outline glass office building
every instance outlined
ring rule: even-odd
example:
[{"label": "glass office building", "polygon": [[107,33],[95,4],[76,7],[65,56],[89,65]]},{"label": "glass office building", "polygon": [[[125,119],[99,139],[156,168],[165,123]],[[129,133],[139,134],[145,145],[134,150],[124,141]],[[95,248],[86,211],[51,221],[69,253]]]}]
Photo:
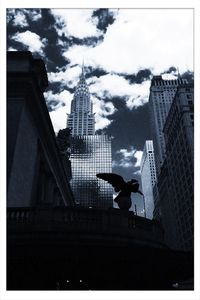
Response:
[{"label": "glass office building", "polygon": [[103,180],[97,178],[96,175],[98,173],[108,173],[112,172],[111,147],[111,138],[105,135],[78,135],[72,137],[71,159],[72,165],[72,179],[71,184],[76,201],[80,206],[102,208],[106,209],[113,206],[113,190],[112,186]]}]

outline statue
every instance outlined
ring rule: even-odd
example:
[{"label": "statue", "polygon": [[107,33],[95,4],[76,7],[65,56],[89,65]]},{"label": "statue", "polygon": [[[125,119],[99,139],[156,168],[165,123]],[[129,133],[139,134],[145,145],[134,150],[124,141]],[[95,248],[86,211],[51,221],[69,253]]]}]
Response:
[{"label": "statue", "polygon": [[114,188],[115,192],[120,192],[114,200],[118,205],[120,209],[125,210],[129,210],[131,206],[131,193],[138,193],[142,195],[144,194],[139,190],[139,184],[137,180],[135,179],[131,179],[130,181],[126,182],[124,180],[120,175],[112,173],[100,173],[95,175],[97,176],[97,177],[106,181],[111,184]]}]

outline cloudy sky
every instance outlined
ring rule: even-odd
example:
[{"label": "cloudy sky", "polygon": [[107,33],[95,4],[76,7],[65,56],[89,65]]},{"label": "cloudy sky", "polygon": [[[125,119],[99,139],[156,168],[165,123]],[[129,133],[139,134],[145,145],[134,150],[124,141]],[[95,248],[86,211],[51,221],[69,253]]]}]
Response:
[{"label": "cloudy sky", "polygon": [[[182,77],[191,81],[193,77],[193,9],[41,9],[7,9],[7,50],[28,50],[33,52],[34,56],[42,58],[45,62],[48,74],[49,86],[44,94],[54,128],[56,132],[66,126],[66,114],[70,112],[70,104],[80,75],[82,62],[84,57],[86,78],[94,105],[94,111],[96,115],[96,132],[100,134],[103,132],[113,136],[113,172],[121,174],[126,179],[135,178],[140,180],[140,162],[145,141],[151,138],[148,110],[148,102],[150,82],[153,75],[162,75],[167,79],[177,78],[178,70]],[[141,196],[134,195],[133,204],[138,205],[138,211],[142,211]]]}]

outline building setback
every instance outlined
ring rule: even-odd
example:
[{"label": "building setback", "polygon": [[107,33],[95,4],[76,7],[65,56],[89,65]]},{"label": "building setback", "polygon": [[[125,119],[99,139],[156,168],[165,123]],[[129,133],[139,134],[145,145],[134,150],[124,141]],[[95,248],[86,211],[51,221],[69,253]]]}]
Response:
[{"label": "building setback", "polygon": [[154,154],[153,141],[148,139],[145,143],[144,147],[143,152],[140,169],[141,171],[141,176],[142,188],[145,200],[146,212],[146,217],[152,219],[153,215],[154,202],[153,195],[153,187],[156,181],[156,171]]},{"label": "building setback", "polygon": [[67,127],[71,129],[72,134],[71,143],[71,153],[70,160],[71,158],[72,176],[71,185],[76,201],[80,206],[102,208],[108,208],[113,206],[113,190],[110,184],[96,177],[96,173],[108,173],[112,172],[111,137],[104,135],[95,135],[95,117],[93,111],[89,90],[85,79],[84,70],[84,66],[82,66],[82,71],[79,82],[76,88],[74,96],[71,105],[71,112],[68,116],[67,123]]},{"label": "building setback", "polygon": [[166,240],[170,246],[184,250],[193,250],[193,227],[194,217],[193,213],[194,207],[194,193],[193,189],[194,181],[194,159],[193,155],[194,151],[194,101],[193,86],[188,84],[178,86],[178,88],[174,100],[169,112],[164,128],[164,135],[166,147],[166,158],[157,184],[160,198],[159,205],[159,209],[165,230]]}]

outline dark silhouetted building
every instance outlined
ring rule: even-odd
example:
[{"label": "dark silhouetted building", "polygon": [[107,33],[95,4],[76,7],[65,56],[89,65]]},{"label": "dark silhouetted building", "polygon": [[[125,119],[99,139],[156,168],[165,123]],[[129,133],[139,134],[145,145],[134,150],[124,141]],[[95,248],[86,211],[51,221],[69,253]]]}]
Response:
[{"label": "dark silhouetted building", "polygon": [[152,131],[152,135],[154,147],[156,163],[157,174],[159,174],[161,166],[164,160],[165,154],[165,143],[163,131],[164,126],[167,116],[175,95],[177,88],[180,84],[187,83],[187,80],[180,78],[176,80],[165,80],[160,76],[153,76],[151,83],[149,100],[150,114],[150,118]]},{"label": "dark silhouetted building", "polygon": [[48,205],[74,205],[74,199],[67,177],[66,171],[56,141],[54,132],[44,98],[43,93],[48,84],[46,70],[42,60],[33,58],[30,52],[8,52],[7,75],[8,73],[7,88],[7,182],[8,196],[7,201],[8,207],[33,207],[36,205],[44,206]]},{"label": "dark silhouetted building", "polygon": [[162,219],[166,234],[166,239],[171,247],[186,250],[193,250],[193,242],[194,205],[194,96],[193,85],[185,84],[178,87],[175,97],[168,114],[164,128],[164,133],[166,149],[166,155],[157,184],[160,198],[159,206],[160,218]]}]

